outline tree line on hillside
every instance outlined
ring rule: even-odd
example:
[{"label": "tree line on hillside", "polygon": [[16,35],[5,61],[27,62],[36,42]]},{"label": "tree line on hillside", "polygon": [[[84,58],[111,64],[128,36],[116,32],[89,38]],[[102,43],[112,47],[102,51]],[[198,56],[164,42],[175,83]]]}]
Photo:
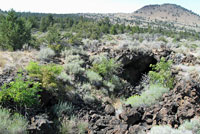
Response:
[{"label": "tree line on hillside", "polygon": [[59,42],[63,37],[61,37],[61,32],[66,32],[65,36],[67,37],[70,44],[81,44],[81,40],[84,38],[95,39],[99,39],[105,34],[110,34],[112,35],[128,33],[134,34],[135,33],[146,33],[155,34],[157,33],[174,38],[178,40],[185,38],[199,39],[200,37],[199,33],[192,31],[193,32],[187,31],[181,31],[179,32],[165,29],[161,27],[157,27],[157,28],[149,26],[145,28],[143,27],[126,25],[124,24],[112,24],[108,17],[98,21],[91,19],[85,18],[81,16],[75,15],[63,15],[45,14],[45,15],[37,13],[17,13],[13,10],[7,11],[7,15],[0,15],[0,48],[3,49],[15,50],[22,49],[23,44],[32,45],[34,48],[34,44],[32,41],[31,33],[34,31],[47,32],[49,33],[48,42],[51,43]]}]

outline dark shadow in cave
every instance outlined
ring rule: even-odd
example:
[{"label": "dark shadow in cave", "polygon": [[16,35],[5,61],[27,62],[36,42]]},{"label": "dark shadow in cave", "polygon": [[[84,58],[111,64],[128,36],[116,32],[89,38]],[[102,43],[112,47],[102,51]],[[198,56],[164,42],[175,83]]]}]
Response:
[{"label": "dark shadow in cave", "polygon": [[138,56],[133,58],[131,61],[124,65],[122,75],[122,77],[126,80],[133,86],[134,86],[138,85],[143,75],[143,74],[147,74],[148,72],[152,70],[152,67],[151,69],[150,64],[156,64],[157,62],[157,61],[153,56],[143,55],[142,56]]}]

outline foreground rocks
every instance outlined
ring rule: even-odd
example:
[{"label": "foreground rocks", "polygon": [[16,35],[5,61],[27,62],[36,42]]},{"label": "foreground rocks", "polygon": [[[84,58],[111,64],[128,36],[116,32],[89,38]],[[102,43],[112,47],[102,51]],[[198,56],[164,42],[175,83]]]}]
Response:
[{"label": "foreground rocks", "polygon": [[[155,125],[169,125],[174,128],[178,128],[185,120],[189,120],[195,117],[200,115],[200,78],[198,74],[194,72],[186,72],[181,68],[177,69],[173,68],[173,73],[176,77],[175,76],[175,81],[174,88],[170,90],[170,92],[163,95],[162,99],[157,103],[149,107],[143,106],[135,108],[128,105],[123,105],[121,112],[118,112],[118,109],[115,109],[111,102],[94,102],[86,101],[82,100],[80,96],[76,94],[72,94],[66,95],[66,101],[72,102],[76,109],[73,114],[74,114],[81,119],[89,122],[88,133],[91,134],[136,134],[141,132],[146,133]],[[174,64],[178,65],[180,64],[185,66],[188,65],[192,66],[195,65],[199,65],[198,59],[193,55],[177,55],[172,51],[164,48],[159,50],[152,50],[151,52],[143,53],[138,51],[134,52],[127,50],[119,50],[115,51],[111,50],[104,50],[110,52],[110,57],[118,56],[118,58],[123,64],[125,69],[127,69],[127,74],[132,73],[126,78],[131,82],[141,78],[136,75],[144,73],[148,73],[148,69],[149,64],[156,63],[163,56],[174,61]],[[47,133],[49,134],[58,132],[56,128],[55,122],[53,120],[53,116],[49,109],[52,105],[56,103],[54,97],[46,93],[42,94],[42,101],[46,107],[46,109],[35,114],[30,116],[30,124],[29,129],[30,133],[38,133],[43,134]],[[9,71],[13,69],[8,69],[8,70],[4,70],[4,74],[0,74],[0,86],[11,81],[15,78],[16,74],[11,71]],[[136,93],[141,93],[142,87],[136,90],[132,91],[123,91],[122,95],[129,96]],[[139,84],[140,80],[136,83],[132,83],[132,86]],[[48,110],[48,114],[44,113]],[[137,64],[138,66],[133,65]]]},{"label": "foreground rocks", "polygon": [[89,120],[90,124],[90,133],[93,134],[130,134],[137,133],[143,131],[143,132],[147,132],[151,129],[153,125],[169,125],[172,127],[176,128],[186,120],[188,120],[200,115],[200,108],[199,104],[200,100],[200,88],[198,88],[194,86],[187,82],[182,81],[175,86],[175,88],[168,93],[163,95],[163,98],[159,103],[149,107],[145,107],[133,108],[130,106],[124,106],[124,109],[122,113],[118,115],[114,116],[108,115],[104,116],[96,115],[91,115],[91,118]]}]

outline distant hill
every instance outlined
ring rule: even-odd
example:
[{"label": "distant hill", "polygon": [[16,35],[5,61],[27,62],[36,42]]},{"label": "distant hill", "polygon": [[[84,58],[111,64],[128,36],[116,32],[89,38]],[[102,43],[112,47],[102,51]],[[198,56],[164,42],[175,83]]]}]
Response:
[{"label": "distant hill", "polygon": [[138,10],[132,13],[112,13],[98,14],[86,13],[78,14],[87,18],[91,18],[97,20],[107,17],[114,23],[119,23],[129,25],[138,25],[143,27],[147,27],[149,25],[153,27],[165,27],[169,29],[181,30],[183,31],[186,29],[194,30],[200,32],[200,16],[197,14],[185,8],[178,5],[172,4],[164,4],[160,5],[149,5],[145,6]]},{"label": "distant hill", "polygon": [[131,16],[134,16],[141,17],[146,20],[152,21],[157,20],[162,21],[166,21],[170,22],[179,23],[185,25],[196,26],[196,25],[200,26],[200,16],[191,11],[184,8],[178,5],[172,4],[165,4],[161,5],[147,5],[131,14]]}]

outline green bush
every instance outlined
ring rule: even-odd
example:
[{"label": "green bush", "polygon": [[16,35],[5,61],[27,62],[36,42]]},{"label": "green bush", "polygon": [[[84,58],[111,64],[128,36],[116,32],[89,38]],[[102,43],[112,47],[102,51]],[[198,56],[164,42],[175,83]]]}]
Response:
[{"label": "green bush", "polygon": [[48,33],[46,37],[46,42],[47,40],[48,47],[55,51],[56,53],[60,53],[63,48],[64,50],[64,46],[62,45],[61,44],[62,38],[61,34],[56,25],[53,26],[48,28]]},{"label": "green bush", "polygon": [[56,52],[56,53],[60,53],[64,48],[65,47],[60,44],[50,44],[47,46]]},{"label": "green bush", "polygon": [[91,63],[92,61],[92,65],[91,69],[86,72],[87,78],[89,78],[90,82],[93,82],[91,83],[102,81],[103,83],[104,89],[106,89],[104,93],[113,93],[117,91],[120,87],[120,89],[123,88],[121,83],[122,83],[119,78],[116,74],[120,74],[119,73],[121,65],[120,63],[115,60],[117,59],[111,58],[107,58],[107,56],[103,55],[99,54],[101,55],[97,55],[90,57]]},{"label": "green bush", "polygon": [[27,131],[26,130],[28,125],[28,121],[23,117],[18,114],[11,115],[11,114],[8,110],[1,108],[0,109],[0,133],[3,134],[27,134]]},{"label": "green bush", "polygon": [[116,60],[112,58],[110,59],[105,58],[107,57],[103,57],[101,61],[93,64],[93,67],[90,69],[97,73],[103,76],[104,77],[109,77],[113,75],[113,73],[117,72],[117,70],[120,66],[120,64],[118,64]]},{"label": "green bush", "polygon": [[39,30],[43,32],[44,32],[49,28],[47,27],[53,26],[54,22],[54,18],[53,15],[50,14],[50,15],[42,17],[41,17],[40,21],[40,25]]},{"label": "green bush", "polygon": [[172,75],[171,66],[172,66],[172,62],[171,60],[167,61],[166,62],[164,57],[162,57],[160,61],[160,62],[155,65],[150,65],[150,68],[151,66],[153,71],[150,71],[148,75],[149,75],[150,79],[150,83],[153,84],[161,84],[165,87],[173,88],[171,87],[173,87],[173,83],[174,79]]},{"label": "green bush", "polygon": [[49,45],[50,44],[57,43],[55,44],[60,43],[61,39],[61,35],[60,32],[59,32],[57,27],[56,26],[56,25],[52,26],[48,28],[48,33],[46,38]]},{"label": "green bush", "polygon": [[169,90],[169,88],[164,87],[161,85],[152,85],[154,84],[150,85],[150,87],[143,92],[142,93],[141,95],[134,95],[128,98],[126,102],[126,104],[130,104],[134,107],[142,106],[146,105],[144,106],[149,106],[153,104],[157,103],[164,93],[167,93]]},{"label": "green bush", "polygon": [[67,42],[71,45],[83,45],[82,38],[78,36],[80,35],[75,35],[75,36],[70,37]]},{"label": "green bush", "polygon": [[26,69],[27,69],[27,70],[29,74],[29,76],[39,78],[40,82],[42,83],[42,87],[46,88],[48,90],[52,90],[50,89],[54,88],[58,87],[58,83],[57,78],[62,71],[63,69],[62,67],[54,64],[44,65],[39,65],[38,63],[34,62],[30,62]]},{"label": "green bush", "polygon": [[39,82],[34,82],[29,80],[25,81],[23,80],[22,76],[19,75],[14,81],[9,83],[10,84],[5,84],[1,87],[0,96],[0,102],[5,103],[9,101],[14,101],[16,103],[21,106],[31,106],[39,103],[39,97],[38,92],[41,91]]}]

